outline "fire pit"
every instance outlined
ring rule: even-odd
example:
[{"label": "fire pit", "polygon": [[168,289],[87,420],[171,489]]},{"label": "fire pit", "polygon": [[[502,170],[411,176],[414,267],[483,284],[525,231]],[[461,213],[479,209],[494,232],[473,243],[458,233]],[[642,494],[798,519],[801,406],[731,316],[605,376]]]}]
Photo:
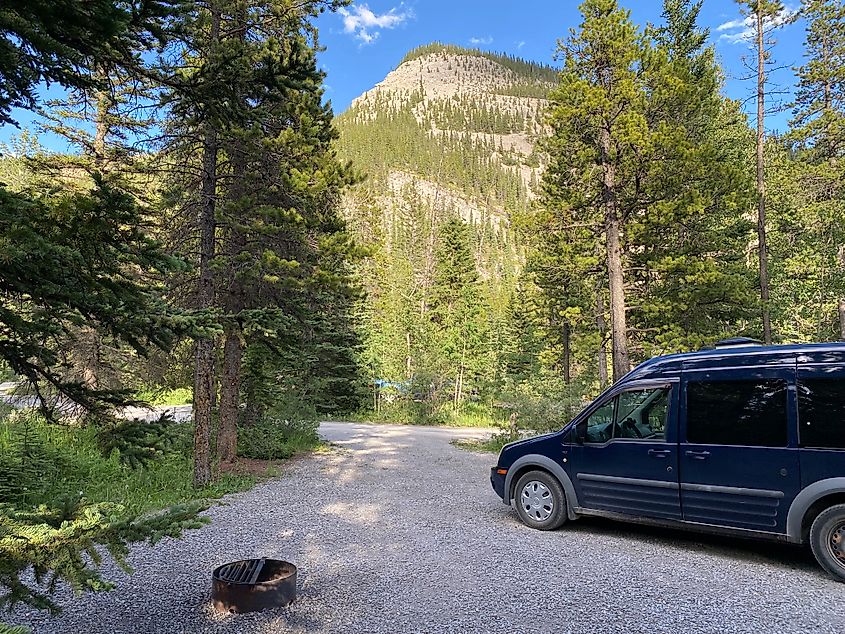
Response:
[{"label": "fire pit", "polygon": [[253,612],[275,607],[288,605],[295,599],[297,570],[293,564],[283,561],[263,558],[239,561],[220,566],[213,571],[212,580],[212,600],[215,609],[222,612],[239,613]]}]

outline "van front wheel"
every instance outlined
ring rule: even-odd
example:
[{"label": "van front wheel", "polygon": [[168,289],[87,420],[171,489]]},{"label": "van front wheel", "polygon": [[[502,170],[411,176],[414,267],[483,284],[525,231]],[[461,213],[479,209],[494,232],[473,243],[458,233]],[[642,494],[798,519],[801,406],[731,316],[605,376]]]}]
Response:
[{"label": "van front wheel", "polygon": [[566,500],[563,490],[557,479],[547,472],[538,470],[529,472],[520,477],[514,490],[514,506],[520,519],[528,526],[540,530],[553,530],[561,526],[567,520]]},{"label": "van front wheel", "polygon": [[837,581],[845,582],[845,504],[840,504],[828,508],[821,512],[812,523],[810,533],[810,544],[814,555],[820,565]]}]

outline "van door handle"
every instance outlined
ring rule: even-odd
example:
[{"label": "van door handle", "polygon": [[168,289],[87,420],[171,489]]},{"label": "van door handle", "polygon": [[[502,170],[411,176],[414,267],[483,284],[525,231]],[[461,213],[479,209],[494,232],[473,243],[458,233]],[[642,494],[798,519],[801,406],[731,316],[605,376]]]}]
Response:
[{"label": "van door handle", "polygon": [[711,452],[705,451],[686,451],[685,454],[687,456],[697,460],[706,460],[709,456]]},{"label": "van door handle", "polygon": [[671,450],[664,450],[648,449],[648,455],[657,458],[665,458],[671,454]]}]

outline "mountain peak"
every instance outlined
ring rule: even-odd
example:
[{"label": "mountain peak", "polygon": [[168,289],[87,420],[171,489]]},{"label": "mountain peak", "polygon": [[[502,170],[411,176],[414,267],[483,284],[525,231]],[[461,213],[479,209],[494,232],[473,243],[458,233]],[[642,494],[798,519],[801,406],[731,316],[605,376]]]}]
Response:
[{"label": "mountain peak", "polygon": [[468,48],[440,42],[435,42],[410,50],[401,61],[399,66],[426,57],[439,57],[445,59],[452,57],[471,57],[485,59],[498,65],[512,73],[522,80],[533,81],[540,83],[556,83],[558,70],[553,67],[511,55],[486,51],[475,48]]},{"label": "mountain peak", "polygon": [[556,80],[558,70],[554,68],[512,56],[435,42],[412,50],[403,59],[398,66],[373,88],[353,101],[353,109],[374,98],[390,95],[391,101],[422,100],[426,101],[452,98],[461,95],[489,96],[494,102],[499,98],[519,98],[529,101],[545,99]]}]

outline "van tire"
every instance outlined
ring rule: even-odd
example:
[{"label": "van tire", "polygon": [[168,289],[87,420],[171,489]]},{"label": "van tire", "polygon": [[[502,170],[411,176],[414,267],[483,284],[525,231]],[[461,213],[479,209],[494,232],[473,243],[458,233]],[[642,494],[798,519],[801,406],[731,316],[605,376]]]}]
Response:
[{"label": "van tire", "polygon": [[559,481],[546,471],[537,470],[526,473],[519,478],[513,491],[513,505],[521,521],[526,525],[532,528],[545,531],[558,529],[566,520],[567,515],[566,497]]},{"label": "van tire", "polygon": [[810,531],[810,546],[817,561],[834,579],[840,582],[845,582],[845,504],[840,504],[830,507],[821,512],[812,523]]}]

